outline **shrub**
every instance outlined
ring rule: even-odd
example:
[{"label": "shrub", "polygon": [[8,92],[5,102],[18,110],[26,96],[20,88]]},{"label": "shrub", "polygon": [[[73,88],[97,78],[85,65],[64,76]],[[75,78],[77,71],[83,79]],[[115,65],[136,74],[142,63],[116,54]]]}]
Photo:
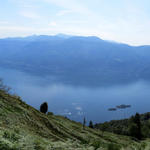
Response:
[{"label": "shrub", "polygon": [[50,116],[54,115],[53,112],[48,112],[47,115],[51,115]]},{"label": "shrub", "polygon": [[108,145],[108,150],[120,150],[120,146],[116,145],[111,143],[111,144]]},{"label": "shrub", "polygon": [[34,149],[37,150],[44,150],[44,149],[41,145],[40,141],[36,140],[34,143]]},{"label": "shrub", "polygon": [[8,144],[4,143],[1,141],[0,142],[0,149],[3,150],[11,150],[11,149]]},{"label": "shrub", "polygon": [[9,147],[11,146],[7,143],[3,143],[5,142],[0,141],[0,150],[20,150],[20,148],[18,148],[15,146]]},{"label": "shrub", "polygon": [[40,109],[41,112],[46,114],[47,110],[48,110],[48,106],[47,102],[43,102],[45,103],[41,104]]},{"label": "shrub", "polygon": [[5,131],[3,135],[3,138],[7,139],[12,142],[14,142],[19,140],[19,137],[14,133],[10,133],[12,132]]},{"label": "shrub", "polygon": [[92,147],[93,146],[95,150],[99,148],[101,144],[100,141],[95,141],[92,143]]}]

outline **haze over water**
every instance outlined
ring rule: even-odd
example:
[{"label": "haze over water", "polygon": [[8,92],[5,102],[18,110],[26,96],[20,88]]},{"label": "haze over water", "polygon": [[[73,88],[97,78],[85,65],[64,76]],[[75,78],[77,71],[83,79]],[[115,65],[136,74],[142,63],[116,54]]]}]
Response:
[{"label": "haze over water", "polygon": [[[22,72],[15,70],[0,68],[0,77],[3,78],[5,84],[9,85],[12,89],[12,93],[16,93],[17,95],[21,96],[26,103],[31,105],[37,109],[39,109],[41,103],[47,100],[49,107],[49,111],[53,112],[56,114],[63,115],[77,121],[82,121],[84,115],[88,120],[92,120],[95,122],[102,122],[110,120],[126,118],[132,115],[137,112],[142,113],[150,111],[150,100],[149,102],[150,94],[150,85],[148,82],[140,81],[126,85],[121,85],[102,87],[82,87],[70,85],[61,84],[53,82],[52,78],[47,76],[48,77],[41,77],[32,75]],[[108,111],[108,109],[122,104],[130,104],[131,108],[122,109],[115,111]]]}]

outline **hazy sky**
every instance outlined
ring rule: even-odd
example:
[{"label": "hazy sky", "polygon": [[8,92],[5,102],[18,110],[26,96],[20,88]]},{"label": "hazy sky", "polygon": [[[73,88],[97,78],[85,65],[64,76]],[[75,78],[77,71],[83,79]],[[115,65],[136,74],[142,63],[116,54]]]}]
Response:
[{"label": "hazy sky", "polygon": [[95,35],[101,37],[99,38],[110,40],[127,43],[133,45],[137,45],[150,44],[150,0],[0,0],[0,37],[24,36],[28,35],[37,34],[43,34],[50,35],[60,33],[70,34],[77,35]]}]

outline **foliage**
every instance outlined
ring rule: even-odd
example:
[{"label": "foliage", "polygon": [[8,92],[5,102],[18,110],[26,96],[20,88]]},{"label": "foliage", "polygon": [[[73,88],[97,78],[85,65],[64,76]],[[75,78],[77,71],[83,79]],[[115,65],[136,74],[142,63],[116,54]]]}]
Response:
[{"label": "foliage", "polygon": [[48,112],[47,115],[54,115],[53,112]]},{"label": "foliage", "polygon": [[19,140],[19,136],[18,136],[14,133],[13,133],[6,131],[5,131],[3,135],[3,137],[13,142],[18,141]]},{"label": "foliage", "polygon": [[131,117],[130,121],[131,123],[130,122],[129,133],[130,135],[140,140],[141,140],[142,136],[141,127],[141,123],[140,116],[137,112],[136,115]]},{"label": "foliage", "polygon": [[83,119],[83,129],[85,129],[86,121],[85,116]]},{"label": "foliage", "polygon": [[116,145],[111,143],[111,144],[108,145],[108,150],[120,150],[120,146]]},{"label": "foliage", "polygon": [[[141,139],[141,137],[146,138],[150,138],[150,112],[143,114],[137,114],[128,119],[118,120],[113,120],[111,121],[98,124],[96,124],[95,123],[94,128],[99,129],[102,131],[107,131],[112,132],[118,134],[131,136],[131,134],[134,138],[136,135],[136,138]],[[139,133],[136,132],[138,131]]]},{"label": "foliage", "polygon": [[138,132],[137,134],[138,129],[137,125],[135,123],[131,123],[129,126],[129,134],[134,137],[136,137],[134,138],[138,137]]},{"label": "foliage", "polygon": [[93,123],[91,120],[89,123],[89,127],[92,128],[94,128]]},{"label": "foliage", "polygon": [[37,139],[34,143],[34,149],[37,150],[44,150],[44,148],[40,145],[42,145],[40,141],[38,140]]},{"label": "foliage", "polygon": [[20,149],[15,147],[11,148],[10,145],[1,141],[0,142],[0,150],[20,150]]},{"label": "foliage", "polygon": [[96,150],[101,146],[101,142],[99,141],[94,141],[92,144],[92,145],[94,148]]},{"label": "foliage", "polygon": [[48,106],[47,102],[43,102],[45,103],[41,104],[40,109],[41,112],[46,114],[47,110],[48,110]]},{"label": "foliage", "polygon": [[149,123],[145,123],[142,128],[142,136],[146,138],[149,138],[150,136],[150,129],[149,125],[150,125]]}]

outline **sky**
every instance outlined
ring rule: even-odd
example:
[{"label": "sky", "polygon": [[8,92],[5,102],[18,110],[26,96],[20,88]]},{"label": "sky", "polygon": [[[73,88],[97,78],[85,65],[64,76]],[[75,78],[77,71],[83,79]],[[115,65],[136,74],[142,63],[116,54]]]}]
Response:
[{"label": "sky", "polygon": [[75,35],[90,36],[97,36],[101,38],[101,39],[125,43],[132,45],[150,45],[150,0],[0,0],[0,38],[11,37],[25,36],[32,35],[54,35],[59,33]]}]

